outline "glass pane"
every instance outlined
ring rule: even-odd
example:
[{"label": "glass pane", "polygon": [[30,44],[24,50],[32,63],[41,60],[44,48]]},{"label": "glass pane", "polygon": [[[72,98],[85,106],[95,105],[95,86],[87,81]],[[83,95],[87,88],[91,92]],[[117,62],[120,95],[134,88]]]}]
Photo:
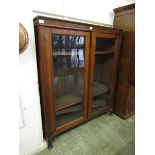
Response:
[{"label": "glass pane", "polygon": [[109,103],[109,96],[111,85],[113,66],[113,57],[115,44],[115,40],[113,39],[101,38],[97,38],[96,41],[95,61],[94,75],[93,92],[92,107],[92,111],[93,113],[101,110]]},{"label": "glass pane", "polygon": [[52,34],[52,50],[53,68],[54,88],[55,100],[56,122],[56,127],[58,127],[65,124],[73,121],[77,119],[82,117],[84,114],[84,68],[85,66],[84,61],[85,57],[84,52],[85,42],[85,38],[84,36],[80,36]]}]

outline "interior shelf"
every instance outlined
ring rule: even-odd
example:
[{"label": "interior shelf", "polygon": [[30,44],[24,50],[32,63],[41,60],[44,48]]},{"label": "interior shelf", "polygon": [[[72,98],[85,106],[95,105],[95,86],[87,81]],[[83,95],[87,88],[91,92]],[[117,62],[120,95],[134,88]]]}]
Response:
[{"label": "interior shelf", "polygon": [[92,108],[101,108],[105,106],[107,104],[106,99],[100,98],[102,99],[93,99],[92,106]]},{"label": "interior shelf", "polygon": [[56,117],[56,123],[58,127],[73,121],[78,119],[84,116],[83,110],[82,112],[70,113],[62,115],[60,115]]},{"label": "interior shelf", "polygon": [[52,55],[55,56],[61,56],[74,55],[80,55],[76,52],[75,51],[73,55],[72,52],[53,52]]},{"label": "interior shelf", "polygon": [[95,53],[96,55],[100,55],[113,54],[115,52],[113,51],[96,51]]},{"label": "interior shelf", "polygon": [[101,54],[105,55],[106,54],[110,54],[114,53],[114,47],[111,48],[106,50],[101,51],[103,50],[96,50],[95,53],[97,55],[103,55]]},{"label": "interior shelf", "polygon": [[56,115],[60,115],[70,113],[82,111],[82,109],[81,105],[73,105],[75,106],[68,107],[64,109],[60,110],[56,112]]},{"label": "interior shelf", "polygon": [[77,44],[68,46],[64,44],[58,45],[56,45],[57,43],[58,42],[54,43],[53,41],[53,49],[64,49],[65,48],[74,49],[72,48],[76,49],[74,48],[80,49],[84,49],[84,44]]},{"label": "interior shelf", "polygon": [[67,76],[72,75],[76,75],[78,71],[79,72],[82,72],[84,69],[84,67],[80,67],[82,66],[78,67],[72,68],[67,68],[55,69],[54,72],[54,77],[58,77],[66,75]]},{"label": "interior shelf", "polygon": [[93,97],[98,96],[104,94],[105,94],[109,91],[108,86],[102,83],[100,83],[94,82],[94,90]]},{"label": "interior shelf", "polygon": [[[94,86],[93,97],[95,97],[103,95],[107,93],[108,93],[109,90],[108,85],[102,83],[94,82]],[[82,89],[81,90],[79,93],[76,93],[80,95],[78,96],[80,96],[84,93]]]},{"label": "interior shelf", "polygon": [[71,106],[74,105],[78,104],[78,103],[82,102],[81,98],[78,97],[73,95],[66,95],[58,98],[56,98],[55,103],[55,110],[58,111]]}]

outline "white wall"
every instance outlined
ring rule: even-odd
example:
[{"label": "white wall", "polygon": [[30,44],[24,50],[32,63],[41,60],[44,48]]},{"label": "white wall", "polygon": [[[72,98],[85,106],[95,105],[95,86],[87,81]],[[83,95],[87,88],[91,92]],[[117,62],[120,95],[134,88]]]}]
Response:
[{"label": "white wall", "polygon": [[114,18],[113,10],[114,8],[122,6],[127,5],[134,2],[134,0],[109,0],[111,1],[105,0],[43,0],[45,1],[40,1],[36,4],[33,6],[33,10],[38,11],[42,13],[50,16],[54,14],[55,15],[60,15],[60,18],[67,17],[72,20],[83,20],[84,22],[95,23],[97,24],[110,26],[113,25],[113,16]]},{"label": "white wall", "polygon": [[43,138],[41,119],[40,106],[39,96],[38,85],[37,69],[36,62],[36,58],[35,45],[34,36],[33,21],[32,17],[33,17],[31,9],[26,9],[22,8],[20,12],[19,19],[20,23],[22,23],[26,29],[29,35],[29,43],[28,47],[24,53],[20,54],[19,59],[20,66],[19,67],[19,81],[20,89],[19,87],[20,105],[21,113],[20,117],[22,117],[22,119],[20,119],[19,146],[19,151],[20,155],[25,155],[34,150],[44,147]]},{"label": "white wall", "polygon": [[19,22],[24,25],[29,35],[29,43],[28,47],[24,53],[20,54],[19,58],[20,68],[19,72],[20,78],[19,76],[19,81],[20,89],[19,87],[20,104],[20,108],[21,112],[19,118],[20,118],[19,137],[19,151],[20,155],[30,154],[31,152],[35,152],[46,147],[47,145],[43,140],[43,136],[41,119],[40,104],[38,86],[38,80],[36,60],[36,55],[34,35],[33,22],[33,17],[39,14],[46,16],[54,16],[59,18],[63,18],[67,16],[71,20],[79,20],[85,22],[94,23],[102,25],[106,25],[109,26],[113,24],[113,8],[131,3],[124,0],[109,0],[111,1],[105,0],[75,0],[77,1],[69,0],[51,0],[37,1],[35,0],[33,3],[21,1],[21,6],[25,7],[20,7]]}]

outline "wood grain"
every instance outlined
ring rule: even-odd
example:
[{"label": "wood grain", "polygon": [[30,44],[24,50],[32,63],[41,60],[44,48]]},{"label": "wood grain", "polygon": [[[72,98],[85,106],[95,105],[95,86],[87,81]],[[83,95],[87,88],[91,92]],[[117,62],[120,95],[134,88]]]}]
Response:
[{"label": "wood grain", "polygon": [[134,96],[130,97],[129,98],[131,89],[132,87],[132,91],[133,93],[135,82],[135,55],[135,28],[135,4],[130,5],[126,6],[120,8],[114,9],[115,14],[114,23],[114,27],[117,28],[123,28],[123,36],[122,41],[121,52],[119,68],[118,76],[117,91],[116,97],[115,99],[114,112],[116,115],[125,119],[134,114]]},{"label": "wood grain", "polygon": [[[43,128],[44,136],[50,146],[50,140],[55,136],[60,134],[85,122],[106,112],[110,109],[111,105],[115,92],[115,86],[117,78],[117,69],[120,49],[121,37],[122,31],[117,29],[109,28],[81,23],[50,19],[50,18],[38,17],[34,19],[35,35],[37,54],[37,61],[39,81],[39,87],[42,115]],[[54,46],[52,43],[52,34],[62,35],[60,34],[67,35],[83,36],[85,39],[85,43],[82,47],[84,50],[84,67],[79,67],[79,70],[74,68],[60,69],[63,76],[67,72],[73,76],[75,72],[79,71],[79,76],[84,75],[84,79],[83,90],[79,90],[76,97],[71,96],[66,99],[62,98],[55,98],[56,94],[56,90],[54,82],[54,78],[60,73],[57,69],[54,69],[52,57],[59,56],[54,50]],[[112,56],[114,58],[113,69],[109,69],[113,75],[112,80],[109,88],[103,82],[101,90],[98,84],[97,88],[94,83],[94,73],[95,58],[98,54],[99,58],[101,53],[95,54],[96,50],[96,38],[98,37],[108,39],[110,38],[115,40],[115,44],[111,51],[105,53],[102,51],[106,57]],[[93,105],[94,108],[102,107],[99,111],[92,114],[92,97],[101,95],[105,94],[108,96],[108,101],[106,106],[102,106],[102,102],[100,102],[96,105]],[[81,111],[82,113],[77,118],[64,124],[62,122],[61,126],[57,125],[58,117],[64,116],[68,114],[73,114]],[[64,56],[65,54],[70,55],[69,51],[64,52],[66,53],[61,53],[61,56]],[[45,23],[39,23],[39,19],[43,19]],[[83,101],[78,95],[82,93],[83,95]],[[90,30],[89,26],[93,26],[93,30]],[[106,63],[112,63],[110,61]],[[74,82],[77,82],[76,78]]]}]

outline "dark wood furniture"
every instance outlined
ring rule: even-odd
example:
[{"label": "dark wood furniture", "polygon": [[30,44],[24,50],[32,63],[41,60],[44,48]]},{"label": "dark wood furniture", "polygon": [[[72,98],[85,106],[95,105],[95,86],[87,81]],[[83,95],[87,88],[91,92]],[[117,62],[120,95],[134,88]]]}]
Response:
[{"label": "dark wood furniture", "polygon": [[135,4],[131,4],[126,6],[114,9],[115,14],[114,21],[114,28],[119,28],[123,29],[122,45],[121,50],[120,61],[119,65],[118,78],[116,96],[114,107],[114,113],[118,116],[123,117],[121,118],[125,119],[134,114],[135,108]]},{"label": "dark wood furniture", "polygon": [[80,23],[48,18],[39,16],[34,19],[35,34],[37,54],[37,60],[39,80],[39,85],[41,101],[42,116],[44,137],[48,142],[50,148],[52,138],[91,119],[104,113],[111,110],[115,93],[116,80],[120,49],[120,44],[122,31],[118,29],[109,28]]}]

